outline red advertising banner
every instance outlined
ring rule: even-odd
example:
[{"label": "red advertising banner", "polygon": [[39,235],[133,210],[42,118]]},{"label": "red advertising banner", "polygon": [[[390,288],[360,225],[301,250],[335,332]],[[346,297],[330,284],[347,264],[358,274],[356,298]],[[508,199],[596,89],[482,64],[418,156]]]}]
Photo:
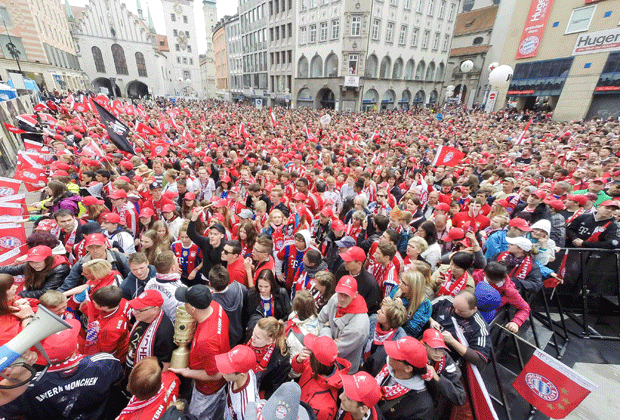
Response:
[{"label": "red advertising banner", "polygon": [[0,224],[0,255],[1,255],[16,248],[18,248],[26,244],[26,237],[25,228],[23,224]]},{"label": "red advertising banner", "polygon": [[530,8],[516,55],[516,59],[528,58],[536,56],[545,30],[546,25],[554,0],[532,0]]}]

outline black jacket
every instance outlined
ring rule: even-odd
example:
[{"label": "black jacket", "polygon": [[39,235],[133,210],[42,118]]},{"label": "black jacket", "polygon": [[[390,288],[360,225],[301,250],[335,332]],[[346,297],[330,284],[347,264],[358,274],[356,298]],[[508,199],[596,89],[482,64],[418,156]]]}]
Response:
[{"label": "black jacket", "polygon": [[203,254],[203,266],[201,271],[205,279],[208,279],[209,272],[214,266],[219,264],[226,267],[226,263],[222,261],[221,257],[223,248],[226,243],[225,237],[221,240],[220,244],[217,248],[213,248],[209,241],[209,238],[201,235],[196,231],[196,221],[190,221],[187,229],[187,233],[189,237],[201,250]]},{"label": "black jacket", "polygon": [[[246,322],[247,326],[246,331],[246,338],[249,339],[256,324],[260,319],[266,317],[261,301],[260,295],[256,288],[251,288],[247,294],[247,301],[244,305],[244,310],[245,314],[243,318]],[[280,287],[277,293],[274,293],[274,307],[273,316],[279,320],[283,320],[286,321],[292,310],[289,296],[285,288]]]},{"label": "black jacket", "polygon": [[[65,264],[59,264],[53,267],[51,271],[46,274],[45,281],[40,289],[32,290],[27,290],[24,288],[18,295],[24,298],[33,298],[37,299],[47,291],[50,290],[55,290],[61,286],[64,280],[68,275],[70,271],[70,268],[68,264],[64,263]],[[10,266],[0,267],[0,273],[10,274],[14,276],[19,275],[23,275],[25,270],[25,264],[15,266]]]},{"label": "black jacket", "polygon": [[426,389],[419,391],[411,390],[404,395],[393,400],[382,401],[377,405],[386,420],[429,420],[433,419],[434,413],[434,406],[432,397]]},{"label": "black jacket", "polygon": [[282,355],[278,347],[276,346],[273,352],[266,369],[264,372],[259,372],[257,375],[258,388],[259,392],[264,392],[264,399],[269,399],[274,392],[285,382],[289,380],[288,376],[291,369],[289,353]]},{"label": "black jacket", "polygon": [[[529,213],[530,215],[530,224],[533,224],[540,220],[545,219],[551,221],[551,216],[550,211],[545,203],[540,203],[533,212]],[[517,205],[511,215],[512,218],[515,218],[517,214],[525,209],[527,205],[527,202],[524,202]]]}]

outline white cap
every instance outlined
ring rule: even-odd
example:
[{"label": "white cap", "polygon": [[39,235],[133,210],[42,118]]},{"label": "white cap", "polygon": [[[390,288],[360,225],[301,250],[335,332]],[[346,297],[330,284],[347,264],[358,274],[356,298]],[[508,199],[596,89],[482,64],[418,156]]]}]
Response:
[{"label": "white cap", "polygon": [[546,232],[548,236],[550,235],[551,227],[551,222],[545,219],[541,219],[529,227],[532,229],[538,229],[542,230]]},{"label": "white cap", "polygon": [[514,238],[506,237],[506,241],[510,244],[512,244],[516,245],[523,250],[527,252],[531,251],[532,247],[532,242],[528,239],[524,237],[516,237]]}]

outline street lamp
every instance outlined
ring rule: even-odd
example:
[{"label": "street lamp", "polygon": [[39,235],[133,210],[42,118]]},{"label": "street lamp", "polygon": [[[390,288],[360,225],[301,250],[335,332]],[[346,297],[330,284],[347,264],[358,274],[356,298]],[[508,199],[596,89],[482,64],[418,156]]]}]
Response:
[{"label": "street lamp", "polygon": [[12,42],[10,34],[5,20],[3,18],[3,23],[6,30],[9,41],[6,45],[7,48],[10,54],[15,60],[19,70],[20,74],[23,74],[20,64],[19,60],[19,56],[21,53],[15,44]]}]

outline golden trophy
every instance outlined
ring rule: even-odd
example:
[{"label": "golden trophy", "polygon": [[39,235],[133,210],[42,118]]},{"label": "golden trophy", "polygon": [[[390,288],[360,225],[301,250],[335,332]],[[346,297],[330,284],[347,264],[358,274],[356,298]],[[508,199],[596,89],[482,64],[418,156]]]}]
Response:
[{"label": "golden trophy", "polygon": [[174,343],[178,345],[177,349],[173,351],[170,364],[170,367],[179,369],[188,367],[189,363],[189,347],[193,339],[196,329],[197,323],[192,316],[188,314],[184,306],[177,307],[174,335]]}]

